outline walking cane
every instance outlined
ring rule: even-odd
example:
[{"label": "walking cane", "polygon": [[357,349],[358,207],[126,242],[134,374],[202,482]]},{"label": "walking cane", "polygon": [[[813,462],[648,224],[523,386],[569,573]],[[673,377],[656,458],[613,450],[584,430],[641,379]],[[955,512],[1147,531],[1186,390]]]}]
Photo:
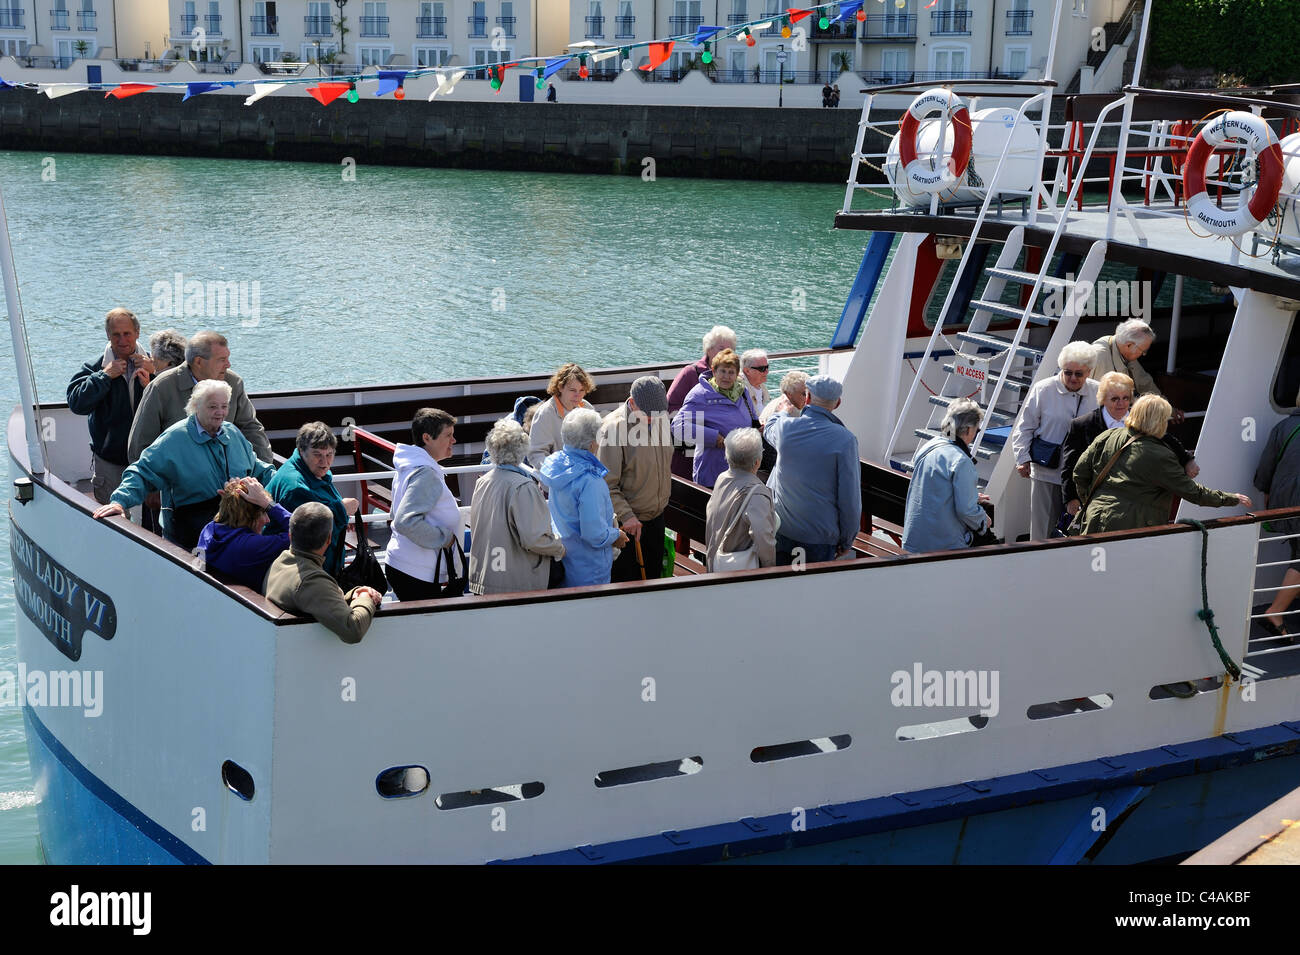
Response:
[{"label": "walking cane", "polygon": [[641,579],[646,581],[646,572],[639,536],[634,538],[635,552],[640,572]]}]

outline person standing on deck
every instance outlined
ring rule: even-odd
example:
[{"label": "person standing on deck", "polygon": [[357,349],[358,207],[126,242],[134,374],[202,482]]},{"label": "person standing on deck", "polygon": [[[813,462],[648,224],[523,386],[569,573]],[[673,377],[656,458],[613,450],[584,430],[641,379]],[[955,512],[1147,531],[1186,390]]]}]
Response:
[{"label": "person standing on deck", "polygon": [[779,521],[776,543],[776,564],[790,564],[799,550],[806,562],[828,561],[850,553],[860,528],[862,505],[860,466],[857,437],[832,413],[841,403],[842,383],[828,376],[818,375],[806,380],[810,401],[797,418],[780,411],[773,415],[764,429],[764,436],[779,452],[776,464],[767,484],[772,489]]},{"label": "person standing on deck", "polygon": [[[702,341],[704,353],[702,358],[680,370],[667,391],[668,415],[675,416],[702,375],[710,373],[712,359],[723,350],[730,349],[734,351],[736,344],[736,333],[729,327],[718,325],[705,334]],[[679,448],[674,451],[671,468],[673,474],[688,479],[693,478],[693,461]]]},{"label": "person standing on deck", "polygon": [[119,307],[109,311],[105,319],[105,330],[109,343],[103,353],[85,364],[72,378],[67,389],[67,401],[74,414],[87,415],[92,455],[92,488],[97,502],[106,505],[121,481],[123,472],[128,463],[128,441],[135,413],[155,371],[154,361],[138,345],[140,330],[138,319],[127,309]]},{"label": "person standing on deck", "polygon": [[595,391],[596,387],[590,376],[577,363],[566,363],[555,372],[548,383],[547,392],[550,397],[542,402],[534,413],[529,431],[530,447],[527,463],[534,468],[540,467],[546,457],[563,448],[562,425],[566,415],[577,408],[594,409],[585,396]]},{"label": "person standing on deck", "polygon": [[[1147,353],[1156,340],[1156,333],[1147,323],[1139,319],[1129,319],[1117,325],[1115,334],[1097,339],[1094,344],[1099,349],[1094,364],[1093,377],[1099,380],[1105,373],[1117,371],[1127,375],[1134,381],[1133,396],[1134,401],[1146,394],[1163,395],[1150,374],[1144,369],[1139,360]],[[1184,412],[1175,408],[1173,413],[1172,424],[1181,424],[1184,419]]]},{"label": "person standing on deck", "polygon": [[[1300,407],[1295,407],[1272,431],[1262,451],[1252,484],[1262,492],[1262,506],[1269,508],[1300,507],[1300,433]],[[1261,627],[1274,637],[1291,636],[1290,642],[1296,642],[1294,634],[1300,631],[1300,624],[1292,622],[1285,616],[1300,591],[1300,537],[1288,539],[1291,563],[1286,570],[1282,582],[1282,589],[1277,592],[1264,617],[1259,620]],[[1282,535],[1300,534],[1300,519],[1270,522],[1272,532]],[[1300,393],[1295,402],[1300,406]]]}]

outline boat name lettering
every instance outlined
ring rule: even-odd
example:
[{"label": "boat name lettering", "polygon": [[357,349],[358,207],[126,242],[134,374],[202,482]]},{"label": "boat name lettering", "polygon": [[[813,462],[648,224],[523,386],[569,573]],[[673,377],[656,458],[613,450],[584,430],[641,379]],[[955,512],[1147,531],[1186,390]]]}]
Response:
[{"label": "boat name lettering", "polygon": [[11,558],[14,571],[17,602],[24,614],[59,651],[73,661],[80,659],[84,633],[88,631],[105,640],[111,640],[116,630],[116,609],[110,597],[87,583],[52,558],[21,531],[11,520]]}]

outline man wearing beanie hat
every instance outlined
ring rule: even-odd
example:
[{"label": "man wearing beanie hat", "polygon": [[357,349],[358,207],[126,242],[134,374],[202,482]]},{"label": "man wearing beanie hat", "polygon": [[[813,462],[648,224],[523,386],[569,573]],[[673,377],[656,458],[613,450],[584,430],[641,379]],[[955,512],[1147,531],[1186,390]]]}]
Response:
[{"label": "man wearing beanie hat", "polygon": [[[664,515],[671,491],[671,464],[673,444],[665,387],[657,376],[643,376],[632,383],[629,398],[606,416],[598,436],[597,456],[609,471],[606,475],[617,523],[629,537],[638,540],[647,580],[661,576],[664,547],[665,526]],[[621,550],[612,568],[612,582],[641,580],[636,543]]]},{"label": "man wearing beanie hat", "polygon": [[810,400],[800,416],[793,417],[782,411],[771,416],[763,433],[778,452],[777,463],[769,479],[780,521],[776,542],[777,564],[790,563],[798,550],[807,563],[831,560],[850,550],[860,527],[862,506],[860,469],[857,438],[832,412],[841,402],[842,384],[829,376],[817,375],[806,382]]}]

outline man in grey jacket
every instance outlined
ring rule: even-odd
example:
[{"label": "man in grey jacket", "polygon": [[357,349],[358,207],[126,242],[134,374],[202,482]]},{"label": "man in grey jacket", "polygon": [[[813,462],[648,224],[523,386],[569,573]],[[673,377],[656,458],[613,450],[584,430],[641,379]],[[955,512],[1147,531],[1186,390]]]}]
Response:
[{"label": "man in grey jacket", "polygon": [[242,379],[230,370],[230,350],[225,337],[214,331],[200,331],[191,338],[185,350],[186,363],[158,374],[145,390],[138,406],[128,439],[128,459],[131,464],[170,426],[186,417],[185,407],[196,382],[207,379],[223,379],[231,388],[229,421],[238,428],[251,443],[258,458],[267,463],[273,463],[272,451],[264,429],[246,392]]}]

